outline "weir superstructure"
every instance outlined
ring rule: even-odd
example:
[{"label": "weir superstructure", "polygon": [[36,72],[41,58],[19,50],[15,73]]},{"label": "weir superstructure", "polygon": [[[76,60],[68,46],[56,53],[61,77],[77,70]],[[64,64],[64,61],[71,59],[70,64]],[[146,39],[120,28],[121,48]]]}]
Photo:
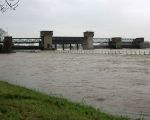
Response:
[{"label": "weir superstructure", "polygon": [[74,47],[76,47],[76,49],[85,49],[83,50],[106,48],[114,49],[129,48],[137,48],[142,49],[144,46],[144,38],[123,38],[119,37],[107,38],[94,38],[94,32],[90,31],[87,31],[83,33],[83,37],[73,37],[53,36],[53,31],[41,31],[40,33],[40,37],[34,38],[14,38],[11,36],[6,36],[3,41],[0,41],[1,45],[2,44],[6,42],[10,42],[12,49],[33,49],[52,50],[57,50],[58,47],[62,47],[63,50],[67,48],[71,49],[70,50]]}]

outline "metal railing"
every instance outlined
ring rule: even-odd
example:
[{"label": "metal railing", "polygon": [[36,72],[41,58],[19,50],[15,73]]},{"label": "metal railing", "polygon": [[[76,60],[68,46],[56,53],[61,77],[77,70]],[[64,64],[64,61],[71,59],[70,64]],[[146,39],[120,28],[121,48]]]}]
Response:
[{"label": "metal railing", "polygon": [[30,43],[28,44],[33,43],[37,43],[41,42],[41,38],[12,38],[12,42],[17,44],[21,43],[19,44],[27,44]]},{"label": "metal railing", "polygon": [[111,38],[93,38],[93,42],[96,43],[107,43],[112,40],[111,39]]}]

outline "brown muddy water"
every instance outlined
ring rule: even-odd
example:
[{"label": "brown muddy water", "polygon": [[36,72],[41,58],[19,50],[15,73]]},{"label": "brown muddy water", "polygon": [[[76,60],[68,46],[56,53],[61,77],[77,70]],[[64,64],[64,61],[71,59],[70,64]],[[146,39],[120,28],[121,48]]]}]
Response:
[{"label": "brown muddy water", "polygon": [[116,54],[99,54],[77,53],[64,53],[45,51],[40,51],[35,53],[25,52],[19,52],[11,54],[0,54],[0,79],[15,84],[38,90],[44,92],[48,94],[53,94],[60,95],[73,101],[80,102],[85,102],[89,105],[99,108],[103,111],[114,114],[121,115],[126,115],[133,118],[139,118],[142,113],[146,120],[150,120],[150,55],[138,55]]}]

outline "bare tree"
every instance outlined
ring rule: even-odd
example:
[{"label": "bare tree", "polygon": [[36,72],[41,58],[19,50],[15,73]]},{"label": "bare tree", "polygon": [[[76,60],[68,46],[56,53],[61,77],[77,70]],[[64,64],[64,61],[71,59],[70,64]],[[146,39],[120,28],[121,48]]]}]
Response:
[{"label": "bare tree", "polygon": [[7,32],[4,30],[0,28],[0,40],[1,42],[4,38],[5,35],[6,37]]},{"label": "bare tree", "polygon": [[0,11],[2,12],[6,12],[8,10],[15,10],[18,6],[18,4],[20,0],[0,0]]}]

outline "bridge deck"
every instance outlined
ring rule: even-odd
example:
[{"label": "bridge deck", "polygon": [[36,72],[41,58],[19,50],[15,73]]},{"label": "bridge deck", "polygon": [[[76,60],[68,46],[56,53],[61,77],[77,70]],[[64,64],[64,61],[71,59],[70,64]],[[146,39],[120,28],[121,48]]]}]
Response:
[{"label": "bridge deck", "polygon": [[84,37],[53,37],[53,44],[82,44],[84,40]]}]

